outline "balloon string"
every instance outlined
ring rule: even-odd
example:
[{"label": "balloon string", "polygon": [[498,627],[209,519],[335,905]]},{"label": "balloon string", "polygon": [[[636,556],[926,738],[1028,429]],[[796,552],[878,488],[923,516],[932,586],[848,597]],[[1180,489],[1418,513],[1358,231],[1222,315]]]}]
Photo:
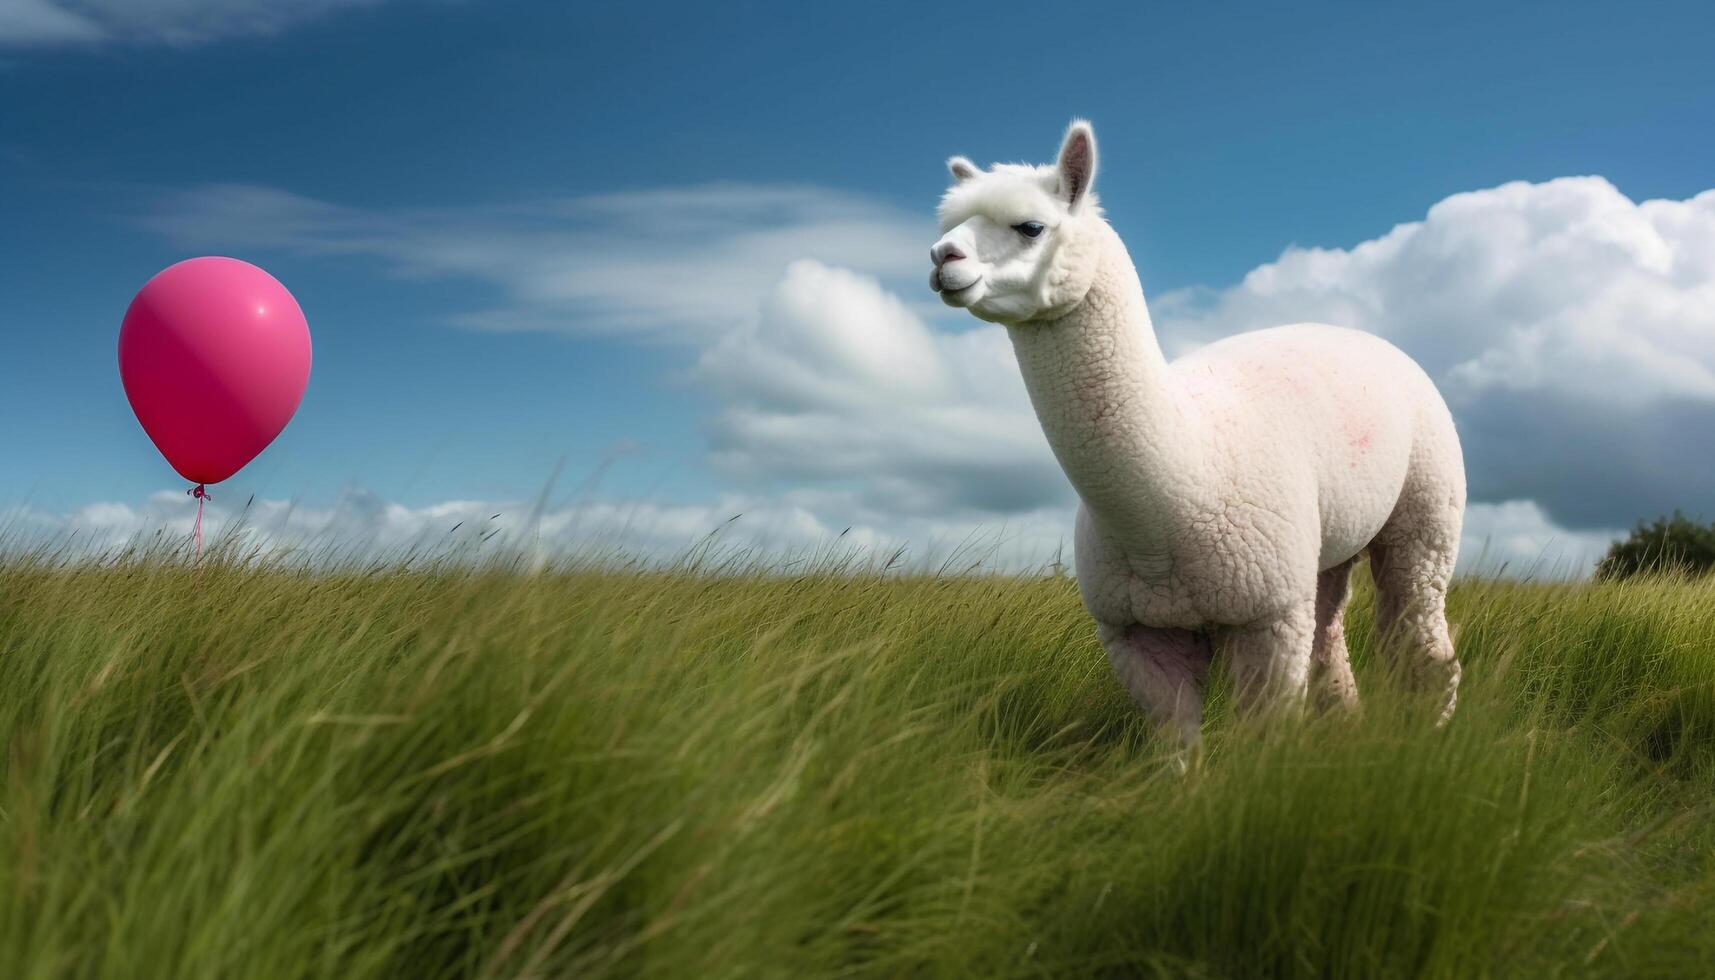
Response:
[{"label": "balloon string", "polygon": [[194,528],[195,555],[197,564],[200,572],[200,554],[203,540],[202,523],[204,502],[213,498],[206,490],[204,485],[199,483],[195,488],[187,490],[187,494],[195,497],[197,501],[197,511]]}]

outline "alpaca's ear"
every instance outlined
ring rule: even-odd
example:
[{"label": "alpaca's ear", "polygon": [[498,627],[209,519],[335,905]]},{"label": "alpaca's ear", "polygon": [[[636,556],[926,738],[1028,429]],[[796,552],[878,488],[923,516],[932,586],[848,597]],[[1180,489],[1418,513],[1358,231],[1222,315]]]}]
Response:
[{"label": "alpaca's ear", "polygon": [[967,158],[961,155],[957,155],[947,159],[947,167],[955,181],[961,183],[977,176],[980,172],[979,168]]},{"label": "alpaca's ear", "polygon": [[1057,167],[1059,174],[1059,193],[1068,203],[1070,210],[1076,213],[1087,198],[1096,176],[1097,154],[1093,128],[1088,121],[1076,118],[1068,129],[1058,156]]}]

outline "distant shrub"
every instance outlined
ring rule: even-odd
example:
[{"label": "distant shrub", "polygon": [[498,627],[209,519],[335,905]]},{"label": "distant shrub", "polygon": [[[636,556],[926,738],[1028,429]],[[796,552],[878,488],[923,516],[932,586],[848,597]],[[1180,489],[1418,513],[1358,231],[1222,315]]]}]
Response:
[{"label": "distant shrub", "polygon": [[1700,524],[1677,511],[1670,517],[1660,517],[1647,524],[1641,521],[1625,540],[1615,542],[1597,567],[1597,577],[1607,580],[1627,578],[1642,574],[1676,573],[1696,576],[1715,572],[1715,524]]}]

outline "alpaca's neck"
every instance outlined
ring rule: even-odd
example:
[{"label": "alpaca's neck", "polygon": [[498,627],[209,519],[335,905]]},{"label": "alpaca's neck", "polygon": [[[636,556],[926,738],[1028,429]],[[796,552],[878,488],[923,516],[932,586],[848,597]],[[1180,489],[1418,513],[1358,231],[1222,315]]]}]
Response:
[{"label": "alpaca's neck", "polygon": [[1136,270],[1118,236],[1104,222],[1094,281],[1084,301],[1063,317],[1009,326],[1009,332],[1032,403],[1055,455],[1083,502],[1108,533],[1119,535],[1135,548],[1164,551],[1167,532],[1192,501],[1190,481],[1195,472],[1197,435],[1169,385],[1166,360],[1155,337]]}]

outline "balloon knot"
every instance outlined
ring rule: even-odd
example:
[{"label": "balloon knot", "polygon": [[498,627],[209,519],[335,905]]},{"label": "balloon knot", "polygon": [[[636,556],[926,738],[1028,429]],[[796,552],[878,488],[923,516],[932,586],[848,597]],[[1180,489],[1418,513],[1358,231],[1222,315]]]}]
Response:
[{"label": "balloon knot", "polygon": [[212,500],[212,495],[207,492],[204,484],[199,484],[191,489],[187,490],[187,494],[199,500]]}]

